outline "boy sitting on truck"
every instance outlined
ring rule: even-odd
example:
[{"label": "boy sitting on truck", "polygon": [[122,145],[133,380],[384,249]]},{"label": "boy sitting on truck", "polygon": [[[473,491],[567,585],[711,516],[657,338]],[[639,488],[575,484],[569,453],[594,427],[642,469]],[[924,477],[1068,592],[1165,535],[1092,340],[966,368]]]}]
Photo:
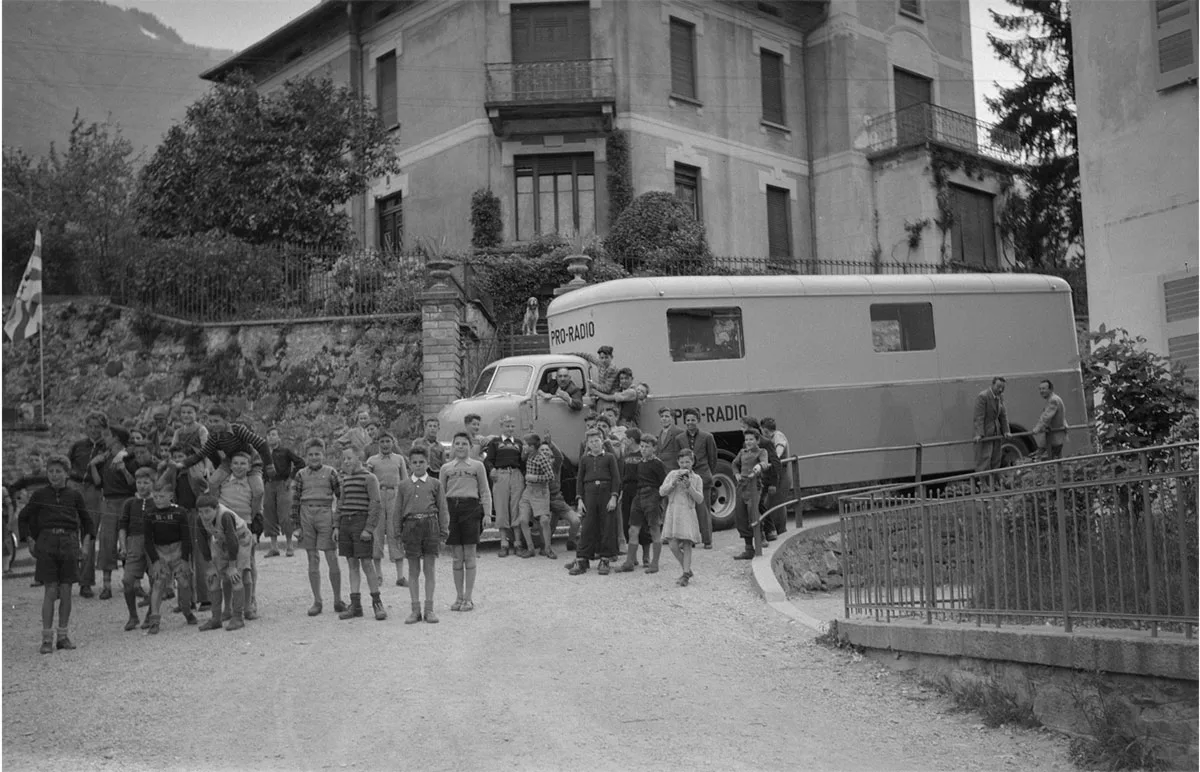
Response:
[{"label": "boy sitting on truck", "polygon": [[745,544],[744,551],[735,556],[734,560],[749,560],[755,556],[753,531],[751,523],[758,518],[759,503],[761,499],[763,475],[769,471],[769,462],[767,452],[758,446],[758,433],[748,428],[744,433],[744,446],[734,460],[733,464],[737,486],[737,499],[735,513],[736,527]]}]

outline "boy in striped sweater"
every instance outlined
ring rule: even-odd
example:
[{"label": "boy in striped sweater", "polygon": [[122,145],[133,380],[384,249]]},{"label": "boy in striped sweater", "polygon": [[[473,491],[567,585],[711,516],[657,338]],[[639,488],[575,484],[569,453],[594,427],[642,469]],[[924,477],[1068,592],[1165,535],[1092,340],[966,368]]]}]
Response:
[{"label": "boy in striped sweater", "polygon": [[341,494],[338,498],[337,516],[338,546],[339,556],[347,558],[350,586],[350,607],[338,615],[341,620],[363,616],[360,588],[361,574],[365,574],[370,592],[375,619],[381,621],[388,618],[380,596],[380,579],[373,562],[373,540],[381,514],[380,492],[378,479],[362,465],[362,449],[352,445],[343,450],[342,476],[340,482]]}]

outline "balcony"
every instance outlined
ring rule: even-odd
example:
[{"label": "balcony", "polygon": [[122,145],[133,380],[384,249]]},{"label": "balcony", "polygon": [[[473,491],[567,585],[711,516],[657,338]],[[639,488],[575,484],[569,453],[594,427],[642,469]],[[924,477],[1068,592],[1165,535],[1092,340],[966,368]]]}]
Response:
[{"label": "balcony", "polygon": [[490,63],[486,65],[487,82],[485,107],[495,132],[499,136],[608,130],[611,126],[615,105],[615,79],[612,59],[581,60],[516,63]]},{"label": "balcony", "polygon": [[867,126],[869,141],[867,153],[871,159],[902,149],[929,144],[934,144],[965,152],[1010,166],[1019,165],[1021,150],[1017,135],[970,116],[927,103],[923,103],[870,119]]}]

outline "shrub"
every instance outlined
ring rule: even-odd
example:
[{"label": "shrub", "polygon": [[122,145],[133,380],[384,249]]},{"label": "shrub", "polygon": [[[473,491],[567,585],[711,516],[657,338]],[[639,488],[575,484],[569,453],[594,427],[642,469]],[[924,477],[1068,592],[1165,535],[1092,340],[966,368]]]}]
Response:
[{"label": "shrub", "polygon": [[606,137],[606,154],[608,170],[606,179],[609,198],[609,225],[614,225],[633,199],[632,175],[629,155],[630,155],[628,140],[624,131],[613,130]]},{"label": "shrub", "polygon": [[651,191],[637,197],[618,218],[605,244],[607,253],[631,272],[669,273],[703,273],[711,267],[712,259],[706,239],[703,225],[697,222],[686,206],[672,194],[664,191]]},{"label": "shrub", "polygon": [[500,199],[489,189],[480,189],[473,193],[471,203],[472,244],[475,249],[492,249],[501,244],[503,228]]}]

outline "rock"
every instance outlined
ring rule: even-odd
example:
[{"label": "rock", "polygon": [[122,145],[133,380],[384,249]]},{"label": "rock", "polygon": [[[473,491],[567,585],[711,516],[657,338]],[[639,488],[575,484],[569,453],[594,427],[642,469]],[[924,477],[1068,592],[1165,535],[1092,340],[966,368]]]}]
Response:
[{"label": "rock", "polygon": [[833,574],[835,575],[830,575],[825,578],[825,583],[826,589],[833,590],[842,588],[844,585],[843,577],[839,574]]},{"label": "rock", "polygon": [[819,576],[815,573],[811,571],[805,571],[801,576],[801,585],[804,590],[809,591],[815,591],[823,589],[824,585]]},{"label": "rock", "polygon": [[122,361],[118,359],[114,359],[109,361],[105,367],[104,371],[106,376],[111,377],[118,377],[124,369],[124,365]]},{"label": "rock", "polygon": [[842,570],[839,557],[832,552],[826,552],[823,556],[823,566],[827,574],[841,574]]}]

